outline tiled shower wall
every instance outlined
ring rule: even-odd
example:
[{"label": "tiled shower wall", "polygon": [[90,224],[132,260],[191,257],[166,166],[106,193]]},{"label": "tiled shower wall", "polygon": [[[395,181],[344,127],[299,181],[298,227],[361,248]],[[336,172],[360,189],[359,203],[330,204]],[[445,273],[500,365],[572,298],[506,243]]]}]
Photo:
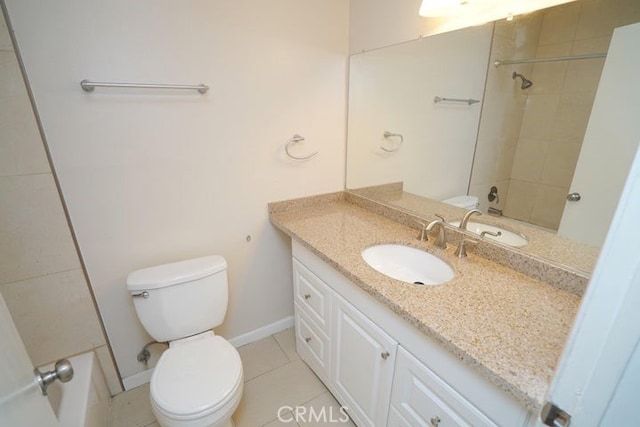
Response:
[{"label": "tiled shower wall", "polygon": [[513,162],[528,94],[519,89],[511,78],[512,71],[517,71],[521,73],[531,74],[531,65],[507,65],[496,68],[492,65],[496,60],[532,58],[535,54],[542,20],[540,12],[515,18],[510,22],[503,20],[495,23],[489,66],[476,149],[469,189],[469,194],[480,197],[481,208],[485,211],[489,205],[487,195],[491,186],[496,185],[499,190],[499,199],[493,202],[490,206],[502,209],[506,201]]},{"label": "tiled shower wall", "polygon": [[[553,229],[558,228],[582,144],[603,65],[604,59],[535,63],[530,71],[523,67],[517,70],[533,81],[534,85],[529,90],[513,162],[504,211],[507,216]],[[540,33],[535,58],[607,52],[613,30],[617,27],[640,21],[640,3],[636,0],[584,0],[543,11]]]},{"label": "tiled shower wall", "polygon": [[0,115],[0,290],[34,365],[40,366],[61,358],[94,350],[103,368],[112,394],[122,391],[119,379],[114,367],[91,295],[85,279],[54,179],[39,132],[4,18],[0,11]]}]

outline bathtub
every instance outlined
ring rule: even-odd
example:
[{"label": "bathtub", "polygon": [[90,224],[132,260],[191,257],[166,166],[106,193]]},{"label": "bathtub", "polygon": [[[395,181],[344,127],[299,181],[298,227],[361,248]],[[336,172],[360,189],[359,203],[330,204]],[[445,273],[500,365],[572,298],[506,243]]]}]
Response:
[{"label": "bathtub", "polygon": [[[66,383],[56,381],[48,387],[48,398],[61,427],[107,427],[110,396],[103,374],[93,351],[69,358],[74,370],[74,376],[72,380]],[[42,371],[53,370],[53,364],[39,369]]]}]

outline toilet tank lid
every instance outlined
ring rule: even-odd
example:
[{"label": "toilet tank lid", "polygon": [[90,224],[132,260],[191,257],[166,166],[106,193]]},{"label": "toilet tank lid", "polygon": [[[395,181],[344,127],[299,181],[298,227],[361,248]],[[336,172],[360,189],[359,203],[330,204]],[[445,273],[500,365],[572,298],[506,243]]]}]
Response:
[{"label": "toilet tank lid", "polygon": [[225,270],[227,266],[226,261],[222,256],[216,255],[201,257],[146,268],[134,271],[128,274],[126,282],[128,291],[137,291],[155,289],[195,280],[214,274],[221,271]]}]

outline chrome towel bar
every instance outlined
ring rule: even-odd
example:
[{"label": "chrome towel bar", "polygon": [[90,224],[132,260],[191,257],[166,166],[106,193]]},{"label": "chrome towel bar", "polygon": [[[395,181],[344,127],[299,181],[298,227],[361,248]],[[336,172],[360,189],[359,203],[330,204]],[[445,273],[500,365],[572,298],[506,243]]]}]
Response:
[{"label": "chrome towel bar", "polygon": [[120,82],[122,83],[110,82],[96,82],[84,79],[80,83],[80,85],[83,90],[87,92],[93,92],[96,87],[130,88],[157,89],[163,89],[196,90],[201,94],[206,93],[210,87],[204,84],[190,85],[160,84],[134,83],[128,83]]}]

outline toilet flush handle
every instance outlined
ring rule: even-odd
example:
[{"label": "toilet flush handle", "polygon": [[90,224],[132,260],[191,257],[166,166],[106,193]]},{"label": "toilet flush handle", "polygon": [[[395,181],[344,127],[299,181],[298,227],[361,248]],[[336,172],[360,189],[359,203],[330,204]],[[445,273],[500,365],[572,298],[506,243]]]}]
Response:
[{"label": "toilet flush handle", "polygon": [[132,294],[130,295],[135,298],[141,297],[143,298],[147,298],[149,297],[149,293],[147,291],[143,291],[143,292]]}]

